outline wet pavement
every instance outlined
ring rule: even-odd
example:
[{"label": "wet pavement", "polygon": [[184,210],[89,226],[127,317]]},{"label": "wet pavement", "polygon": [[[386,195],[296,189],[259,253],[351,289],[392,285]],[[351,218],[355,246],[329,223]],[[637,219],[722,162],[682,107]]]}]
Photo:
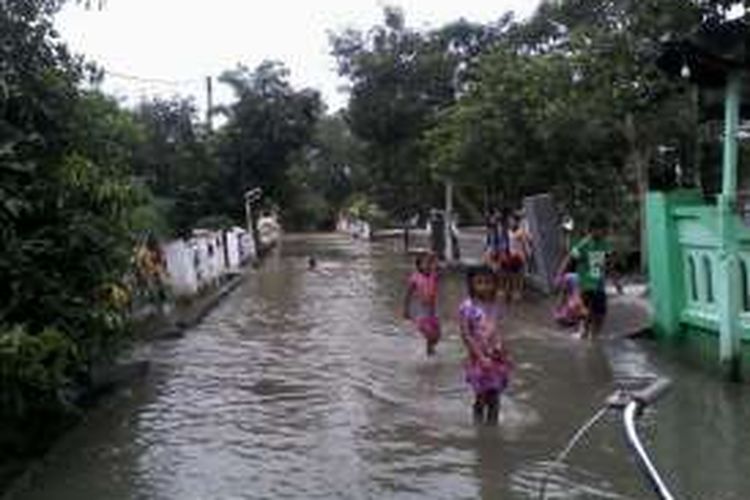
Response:
[{"label": "wet pavement", "polygon": [[[456,275],[447,276],[440,296],[445,335],[436,358],[426,360],[420,340],[399,317],[404,278],[412,263],[398,252],[396,242],[364,243],[338,236],[288,237],[279,252],[184,338],[160,341],[148,346],[154,369],[144,383],[110,397],[58,445],[18,499],[108,499],[303,499],[326,498],[535,499],[552,459],[580,424],[598,409],[620,379],[664,373],[676,380],[675,391],[644,419],[644,433],[655,458],[679,498],[740,499],[750,495],[750,391],[747,385],[729,385],[652,342],[627,340],[588,342],[576,340],[551,324],[549,302],[536,297],[510,311],[505,331],[516,366],[510,389],[503,398],[499,427],[474,426],[470,417],[471,394],[461,378],[462,348],[454,321],[464,282]],[[551,470],[545,498],[651,498],[626,452],[618,415],[610,414],[571,453],[569,464]],[[320,267],[307,271],[307,256],[315,254]]]}]

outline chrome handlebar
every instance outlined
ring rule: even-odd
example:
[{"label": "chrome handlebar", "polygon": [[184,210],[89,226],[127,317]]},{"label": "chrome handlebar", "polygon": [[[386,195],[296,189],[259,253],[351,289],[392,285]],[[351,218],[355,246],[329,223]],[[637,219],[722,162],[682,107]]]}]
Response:
[{"label": "chrome handlebar", "polygon": [[623,420],[627,441],[643,474],[656,494],[663,500],[674,500],[674,496],[672,495],[648,454],[638,434],[637,421],[644,409],[655,403],[668,392],[672,384],[671,380],[666,378],[659,378],[644,388],[630,393],[617,393],[610,398],[609,403],[611,407],[623,408]]}]

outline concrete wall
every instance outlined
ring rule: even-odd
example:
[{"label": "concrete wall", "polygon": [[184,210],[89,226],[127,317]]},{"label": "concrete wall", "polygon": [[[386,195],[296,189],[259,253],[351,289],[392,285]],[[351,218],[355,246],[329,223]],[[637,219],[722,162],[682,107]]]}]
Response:
[{"label": "concrete wall", "polygon": [[246,232],[239,228],[233,228],[225,233],[225,243],[226,263],[229,270],[236,270],[243,264],[242,256],[242,235]]},{"label": "concrete wall", "polygon": [[[728,300],[726,293],[732,293],[739,297],[739,307],[730,314],[736,318],[745,340],[750,340],[750,231],[740,223],[739,216],[732,214],[737,219],[736,229],[731,236],[739,263],[728,279],[722,276],[721,269],[724,260],[719,228],[719,214],[716,206],[705,204],[698,192],[685,190],[667,193],[653,192],[647,196],[647,212],[649,260],[649,274],[654,330],[662,336],[676,336],[683,332],[683,326],[689,326],[718,335],[722,308]],[[722,287],[729,285],[729,290],[722,294]]]},{"label": "concrete wall", "polygon": [[239,236],[239,248],[240,260],[242,264],[244,264],[256,257],[256,250],[254,242],[252,235],[247,232],[242,232]]},{"label": "concrete wall", "polygon": [[194,252],[191,246],[184,240],[175,240],[162,245],[162,248],[166,263],[167,280],[167,284],[176,296],[187,296],[196,294],[198,290],[198,279],[194,262]]},{"label": "concrete wall", "polygon": [[[481,227],[465,227],[459,228],[458,239],[461,261],[468,264],[477,264],[481,262],[483,256],[485,244],[485,229]],[[431,244],[429,231],[422,229],[410,230],[410,249],[414,250],[423,249],[429,249]]]},{"label": "concrete wall", "polygon": [[193,237],[187,240],[178,240],[167,242],[161,246],[165,257],[167,276],[166,281],[167,285],[176,296],[189,296],[197,294],[204,288],[216,285],[226,274],[235,272],[251,258],[252,240],[246,231],[240,228],[235,228],[229,231],[196,231]]},{"label": "concrete wall", "polygon": [[551,293],[554,289],[556,274],[565,253],[561,228],[561,219],[558,213],[552,196],[548,194],[542,194],[525,198],[523,204],[533,243],[533,252],[529,278],[537,287],[546,293]]}]

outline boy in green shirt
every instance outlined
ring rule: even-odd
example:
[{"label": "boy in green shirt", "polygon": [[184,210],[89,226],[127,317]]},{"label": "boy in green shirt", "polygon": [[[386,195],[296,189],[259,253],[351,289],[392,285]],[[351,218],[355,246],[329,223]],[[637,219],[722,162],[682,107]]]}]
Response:
[{"label": "boy in green shirt", "polygon": [[606,277],[608,255],[611,254],[611,247],[606,239],[608,230],[608,221],[602,213],[595,215],[591,222],[588,234],[573,247],[566,260],[575,259],[576,265],[575,270],[578,276],[584,303],[588,312],[585,316],[582,335],[584,338],[596,336],[600,331],[607,312]]}]

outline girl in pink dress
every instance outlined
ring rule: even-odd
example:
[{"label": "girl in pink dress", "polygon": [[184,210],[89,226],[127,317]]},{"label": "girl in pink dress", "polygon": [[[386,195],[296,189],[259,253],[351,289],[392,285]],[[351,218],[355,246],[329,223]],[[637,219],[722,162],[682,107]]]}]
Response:
[{"label": "girl in pink dress", "polygon": [[410,275],[404,302],[404,317],[413,321],[419,331],[425,339],[427,356],[435,354],[435,347],[441,338],[440,324],[437,312],[438,282],[437,259],[433,253],[426,253],[416,257],[416,271]]},{"label": "girl in pink dress", "polygon": [[474,391],[476,398],[473,408],[475,421],[496,424],[498,420],[501,394],[507,386],[510,369],[509,363],[500,334],[500,321],[502,317],[502,309],[497,297],[499,287],[496,276],[492,269],[486,266],[477,266],[469,269],[467,273],[467,285],[469,297],[463,301],[459,309],[461,335],[468,354],[465,364],[465,378]]},{"label": "girl in pink dress", "polygon": [[584,302],[578,276],[576,272],[577,261],[574,259],[570,259],[559,269],[555,284],[559,291],[559,298],[554,311],[554,317],[558,324],[564,327],[574,327],[583,323],[589,314],[589,312]]},{"label": "girl in pink dress", "polygon": [[581,295],[580,287],[578,281],[578,277],[576,273],[566,273],[557,278],[557,285],[560,292],[560,297],[554,312],[555,319],[562,327],[572,327],[580,324],[587,316],[588,312]]}]

